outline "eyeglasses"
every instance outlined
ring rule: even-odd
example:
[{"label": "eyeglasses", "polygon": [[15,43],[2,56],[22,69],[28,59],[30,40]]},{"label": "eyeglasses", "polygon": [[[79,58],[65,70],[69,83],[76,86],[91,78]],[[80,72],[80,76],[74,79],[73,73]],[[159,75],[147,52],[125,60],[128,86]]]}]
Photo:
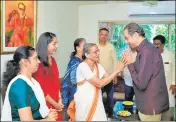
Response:
[{"label": "eyeglasses", "polygon": [[129,40],[130,36],[124,36],[124,40]]},{"label": "eyeglasses", "polygon": [[160,43],[152,43],[156,46],[160,46],[162,44]]},{"label": "eyeglasses", "polygon": [[162,44],[160,43],[153,43],[155,47],[159,49]]},{"label": "eyeglasses", "polygon": [[125,40],[128,40],[128,37],[124,37]]},{"label": "eyeglasses", "polygon": [[96,51],[90,53],[95,54],[96,54],[100,52],[100,50],[96,50]]},{"label": "eyeglasses", "polygon": [[19,8],[19,10],[24,11],[26,9],[22,8]]}]

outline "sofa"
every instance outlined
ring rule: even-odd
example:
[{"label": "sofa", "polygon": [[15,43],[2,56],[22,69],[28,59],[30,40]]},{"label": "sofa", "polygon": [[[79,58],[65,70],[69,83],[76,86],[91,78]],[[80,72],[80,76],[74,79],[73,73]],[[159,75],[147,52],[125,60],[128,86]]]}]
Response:
[{"label": "sofa", "polygon": [[[117,83],[114,87],[114,96],[113,96],[116,102],[118,99],[118,101],[122,101],[125,100],[124,86],[125,83],[123,78],[122,78],[118,76],[117,79]],[[105,92],[103,94],[103,100],[104,102],[107,98],[107,96]]]}]

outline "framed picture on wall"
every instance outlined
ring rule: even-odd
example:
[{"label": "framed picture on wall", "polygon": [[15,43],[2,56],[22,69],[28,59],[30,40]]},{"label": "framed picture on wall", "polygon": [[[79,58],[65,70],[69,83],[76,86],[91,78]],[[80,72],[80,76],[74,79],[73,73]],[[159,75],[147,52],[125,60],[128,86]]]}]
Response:
[{"label": "framed picture on wall", "polygon": [[7,54],[14,53],[17,47],[22,46],[27,46],[27,45],[35,47],[37,34],[37,1],[1,1],[1,12],[0,10],[1,16],[1,54]]}]

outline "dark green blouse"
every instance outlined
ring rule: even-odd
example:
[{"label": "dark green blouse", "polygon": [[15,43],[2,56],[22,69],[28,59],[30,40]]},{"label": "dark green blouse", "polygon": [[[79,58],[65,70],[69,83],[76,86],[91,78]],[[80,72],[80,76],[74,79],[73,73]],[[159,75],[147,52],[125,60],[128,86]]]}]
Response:
[{"label": "dark green blouse", "polygon": [[33,90],[32,89],[24,80],[19,78],[20,79],[18,79],[13,83],[12,84],[9,91],[9,100],[11,107],[12,120],[15,121],[20,121],[19,112],[18,114],[18,109],[26,107],[29,107],[30,106],[32,111],[32,115],[35,120],[43,119],[42,118],[42,117],[39,111],[40,104],[39,103],[35,95]]}]

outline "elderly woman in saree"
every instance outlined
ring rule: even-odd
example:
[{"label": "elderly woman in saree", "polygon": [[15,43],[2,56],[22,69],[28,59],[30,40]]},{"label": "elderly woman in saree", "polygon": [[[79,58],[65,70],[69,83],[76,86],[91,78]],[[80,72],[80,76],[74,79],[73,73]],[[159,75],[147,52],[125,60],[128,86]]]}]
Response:
[{"label": "elderly woman in saree", "polygon": [[74,42],[74,50],[71,54],[69,63],[68,64],[67,70],[65,74],[64,79],[61,86],[62,86],[62,102],[64,105],[64,117],[65,119],[63,120],[68,120],[69,118],[69,116],[67,114],[67,110],[69,103],[73,100],[75,92],[76,92],[77,85],[76,82],[76,71],[79,64],[83,61],[82,58],[83,51],[83,47],[86,42],[84,38],[77,38]]},{"label": "elderly woman in saree", "polygon": [[76,77],[77,79],[77,86],[78,84],[77,90],[74,97],[75,105],[75,120],[78,121],[107,121],[107,119],[104,107],[102,100],[102,95],[101,88],[112,81],[115,76],[117,76],[124,67],[126,63],[123,59],[117,63],[117,67],[115,71],[113,73],[109,74],[107,73],[101,65],[97,63],[99,58],[99,50],[96,44],[92,43],[88,43],[84,45],[83,52],[83,56],[84,62],[80,63],[77,69]]}]

